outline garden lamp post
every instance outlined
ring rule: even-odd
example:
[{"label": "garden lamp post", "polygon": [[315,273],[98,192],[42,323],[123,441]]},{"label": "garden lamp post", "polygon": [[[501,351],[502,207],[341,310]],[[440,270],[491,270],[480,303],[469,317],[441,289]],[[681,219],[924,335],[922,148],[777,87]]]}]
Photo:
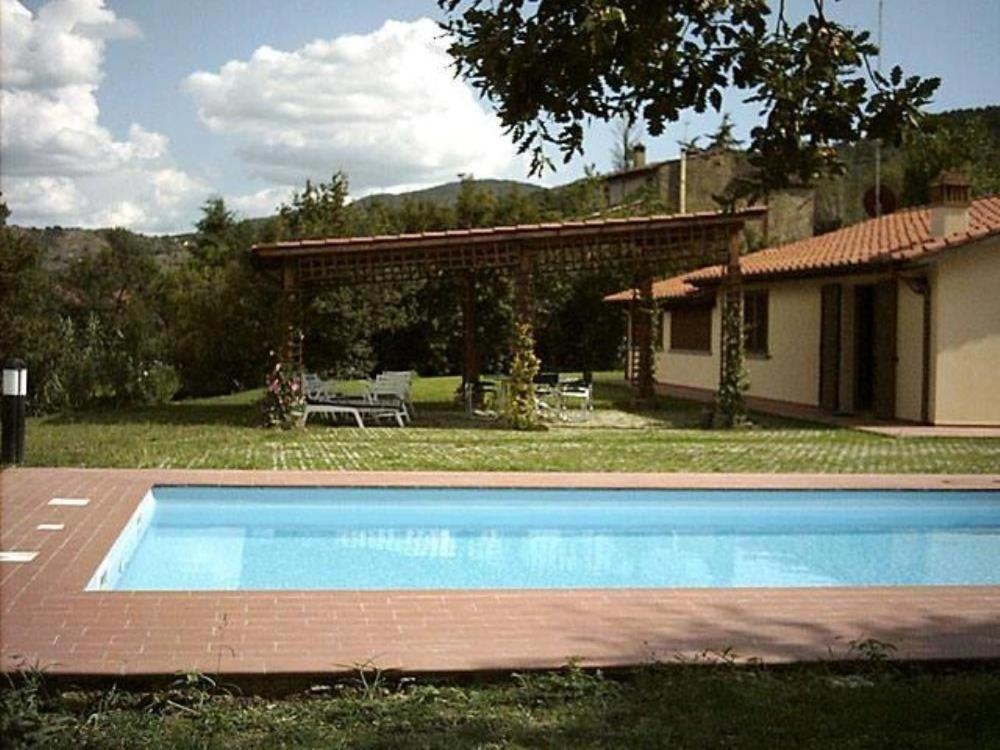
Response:
[{"label": "garden lamp post", "polygon": [[4,362],[2,377],[2,426],[2,435],[0,435],[0,464],[15,464],[23,462],[25,439],[25,407],[27,388],[27,368],[22,360],[14,358]]}]

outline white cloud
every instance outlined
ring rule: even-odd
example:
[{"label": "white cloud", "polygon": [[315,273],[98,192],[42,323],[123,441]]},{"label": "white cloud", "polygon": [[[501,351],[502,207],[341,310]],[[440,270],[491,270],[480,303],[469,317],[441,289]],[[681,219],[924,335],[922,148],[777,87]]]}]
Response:
[{"label": "white cloud", "polygon": [[439,26],[427,18],[412,22],[388,21],[374,33],[317,40],[291,52],[260,46],[249,59],[228,61],[216,72],[195,72],[184,83],[197,102],[200,120],[209,130],[233,137],[251,175],[279,186],[302,185],[306,178],[327,179],[337,168],[346,171],[354,194],[414,185],[426,185],[455,179],[458,172],[471,172],[479,176],[524,176],[524,168],[494,115],[483,110],[470,89],[454,75]]},{"label": "white cloud", "polygon": [[290,202],[292,195],[297,188],[290,185],[277,186],[265,188],[249,194],[225,196],[226,206],[242,215],[251,217],[273,215],[281,204]]},{"label": "white cloud", "polygon": [[96,85],[100,80],[104,40],[136,37],[140,31],[131,21],[116,18],[114,12],[104,7],[104,0],[54,0],[41,7],[35,16],[16,0],[0,0],[0,12],[3,18],[2,40],[4,53],[4,85],[25,89],[46,89],[81,84]]},{"label": "white cloud", "polygon": [[99,0],[52,0],[33,14],[16,0],[0,0],[2,19],[2,73],[0,141],[3,163],[3,192],[15,223],[93,226],[120,225],[151,232],[187,228],[192,211],[208,191],[197,179],[178,170],[170,160],[167,137],[132,123],[126,139],[119,140],[99,122],[100,112],[95,94],[102,78],[103,53],[107,39],[134,38],[140,33],[132,22],[119,18]]}]

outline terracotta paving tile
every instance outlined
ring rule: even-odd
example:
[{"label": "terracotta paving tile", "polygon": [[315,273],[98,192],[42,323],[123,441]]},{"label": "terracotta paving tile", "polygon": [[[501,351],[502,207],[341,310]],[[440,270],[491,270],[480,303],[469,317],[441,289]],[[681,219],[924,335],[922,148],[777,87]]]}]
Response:
[{"label": "terracotta paving tile", "polygon": [[[4,550],[34,543],[40,554],[31,564],[3,564],[0,586],[0,642],[5,670],[25,659],[60,674],[153,675],[192,670],[238,674],[330,673],[371,661],[381,667],[420,672],[558,667],[574,655],[589,665],[619,665],[731,647],[740,654],[775,661],[827,658],[829,651],[844,655],[852,638],[875,637],[895,643],[904,658],[1000,658],[1000,586],[743,589],[639,589],[531,591],[464,591],[84,592],[85,585],[147,490],[155,484],[436,486],[738,488],[997,488],[1000,476],[791,475],[521,474],[183,471],[15,469],[0,473],[0,539]],[[53,496],[91,498],[87,508],[59,508],[46,505]],[[65,523],[63,532],[37,532],[37,523]]]}]

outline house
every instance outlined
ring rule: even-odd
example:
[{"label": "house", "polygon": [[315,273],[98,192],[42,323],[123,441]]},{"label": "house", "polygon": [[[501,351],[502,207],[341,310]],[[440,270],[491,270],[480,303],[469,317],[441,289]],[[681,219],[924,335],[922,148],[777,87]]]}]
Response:
[{"label": "house", "polygon": [[[748,405],[763,410],[850,414],[925,424],[1000,426],[1000,195],[970,201],[969,184],[961,174],[946,173],[933,185],[931,206],[904,210],[815,237],[743,255],[739,260],[743,279]],[[723,266],[712,266],[655,282],[653,292],[662,315],[654,376],[660,390],[676,395],[707,399],[712,396],[719,378],[720,307],[718,301]],[[635,296],[631,289],[607,297],[612,302],[627,302]]]},{"label": "house", "polygon": [[[730,193],[740,181],[748,178],[752,171],[746,152],[716,148],[682,151],[678,159],[647,162],[645,146],[638,144],[632,148],[632,168],[605,176],[603,180],[606,203],[611,207],[622,206],[650,197],[658,199],[666,213],[688,213],[719,210],[719,197]],[[814,190],[810,188],[789,188],[773,191],[768,197],[768,212],[766,220],[748,222],[750,241],[755,246],[788,242],[812,236],[814,225]]]}]

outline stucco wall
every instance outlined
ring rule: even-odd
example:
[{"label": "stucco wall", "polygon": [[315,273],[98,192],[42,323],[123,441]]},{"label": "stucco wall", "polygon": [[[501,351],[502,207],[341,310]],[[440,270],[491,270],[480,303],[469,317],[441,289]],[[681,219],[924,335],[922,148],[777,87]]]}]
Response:
[{"label": "stucco wall", "polygon": [[[820,300],[819,283],[812,281],[778,283],[770,287],[747,285],[746,290],[769,288],[769,357],[747,356],[746,363],[750,386],[747,395],[815,406],[818,402]],[[669,334],[663,352],[657,354],[655,376],[658,382],[715,390],[718,385],[720,312],[716,304],[712,317],[712,354],[674,351],[669,350]],[[669,311],[664,320],[665,331],[669,331]]]},{"label": "stucco wall", "polygon": [[923,297],[912,290],[904,279],[898,285],[897,324],[896,408],[896,417],[903,420],[921,421],[923,368]]},{"label": "stucco wall", "polygon": [[976,246],[960,248],[947,254],[936,265],[936,272],[932,279],[932,346],[933,356],[932,399],[932,420],[937,424],[1000,425],[1000,238]]},{"label": "stucco wall", "polygon": [[[772,285],[769,289],[769,330],[768,335],[769,357],[763,358],[747,355],[746,365],[750,383],[749,395],[814,406],[818,404],[819,360],[819,342],[821,307],[820,283],[811,280]],[[747,285],[748,292],[756,287]]]},{"label": "stucco wall", "polygon": [[656,353],[654,361],[655,365],[654,376],[657,382],[715,390],[718,384],[719,362],[719,329],[720,323],[719,308],[717,304],[712,309],[711,324],[711,352],[695,352],[670,350],[670,311],[664,314],[663,327],[664,335],[663,350]]}]

